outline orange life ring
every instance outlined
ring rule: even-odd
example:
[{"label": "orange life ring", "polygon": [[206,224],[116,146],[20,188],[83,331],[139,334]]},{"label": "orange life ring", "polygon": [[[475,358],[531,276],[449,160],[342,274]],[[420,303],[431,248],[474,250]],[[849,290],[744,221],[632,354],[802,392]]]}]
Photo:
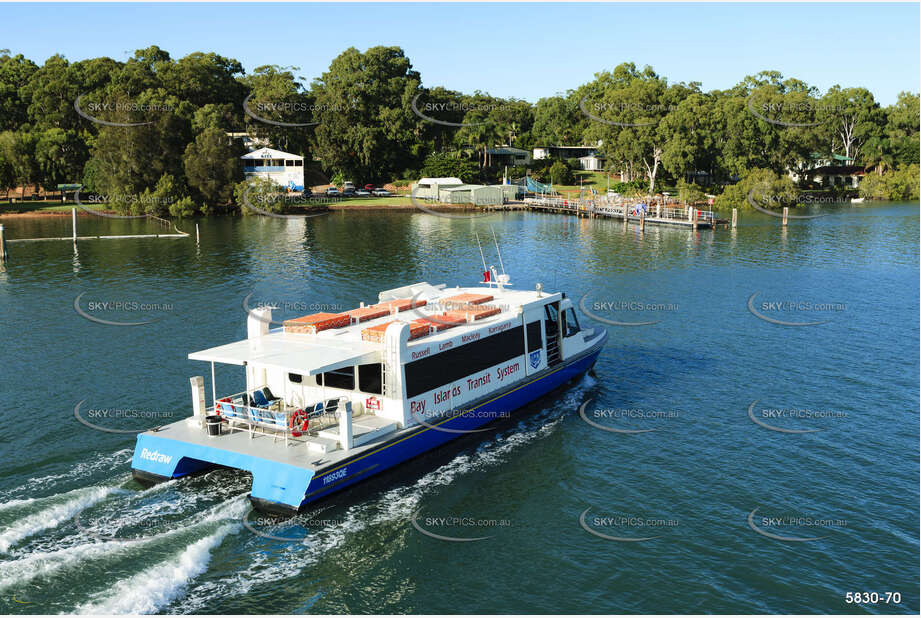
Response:
[{"label": "orange life ring", "polygon": [[[297,409],[292,415],[289,420],[289,427],[292,431],[292,436],[299,437],[302,433],[307,431],[309,421],[309,417],[306,411],[302,409]],[[300,428],[297,427],[301,424]]]}]

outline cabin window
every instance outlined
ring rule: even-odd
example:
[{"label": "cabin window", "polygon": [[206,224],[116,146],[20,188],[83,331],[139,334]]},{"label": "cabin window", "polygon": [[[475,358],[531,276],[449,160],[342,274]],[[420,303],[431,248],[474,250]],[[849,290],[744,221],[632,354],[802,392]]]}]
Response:
[{"label": "cabin window", "polygon": [[407,397],[412,397],[466,377],[511,359],[523,355],[523,327],[519,326],[499,334],[489,336],[477,342],[464,345],[405,365],[405,376]]},{"label": "cabin window", "polygon": [[294,162],[294,166],[297,167],[302,167],[303,165],[303,161],[301,160],[295,160]]},{"label": "cabin window", "polygon": [[372,363],[358,366],[358,376],[359,390],[366,393],[375,394],[382,394],[382,363]]},{"label": "cabin window", "polygon": [[564,337],[569,337],[575,335],[581,330],[573,308],[568,308],[565,312],[564,333]]},{"label": "cabin window", "polygon": [[349,366],[336,369],[322,374],[323,378],[323,386],[333,388],[348,390],[353,390],[355,386],[355,376],[354,367]]},{"label": "cabin window", "polygon": [[285,166],[294,166],[294,160],[285,160]]},{"label": "cabin window", "polygon": [[298,384],[302,383],[304,377],[300,374],[292,373],[288,373],[288,378],[291,383],[295,383]]},{"label": "cabin window", "polygon": [[541,320],[537,320],[528,324],[527,325],[527,332],[528,352],[536,351],[542,347]]}]

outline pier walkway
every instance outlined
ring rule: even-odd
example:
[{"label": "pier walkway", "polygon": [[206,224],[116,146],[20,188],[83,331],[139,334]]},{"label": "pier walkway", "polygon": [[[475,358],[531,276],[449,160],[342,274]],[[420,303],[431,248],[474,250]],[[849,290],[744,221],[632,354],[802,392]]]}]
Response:
[{"label": "pier walkway", "polygon": [[670,199],[629,200],[605,196],[598,197],[594,199],[580,199],[574,200],[556,196],[541,196],[523,199],[525,207],[530,210],[569,214],[586,217],[604,217],[637,222],[643,224],[673,225],[694,228],[710,228],[723,221],[717,219],[716,212],[683,205]]}]

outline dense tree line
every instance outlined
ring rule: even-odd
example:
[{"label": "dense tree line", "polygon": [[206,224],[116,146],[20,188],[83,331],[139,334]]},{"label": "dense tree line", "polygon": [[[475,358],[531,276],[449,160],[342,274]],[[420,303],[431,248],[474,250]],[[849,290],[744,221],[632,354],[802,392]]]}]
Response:
[{"label": "dense tree line", "polygon": [[[270,145],[305,157],[309,185],[333,178],[380,183],[421,174],[456,175],[467,181],[494,180],[501,173],[493,166],[487,149],[501,143],[524,149],[555,145],[597,144],[609,170],[626,183],[641,183],[652,192],[664,178],[688,185],[704,173],[716,191],[754,174],[782,176],[838,154],[876,173],[873,196],[884,192],[887,172],[911,175],[919,159],[919,95],[903,92],[896,103],[883,108],[866,88],[834,86],[823,94],[805,82],[770,71],[749,76],[728,90],[703,91],[698,83],[672,83],[652,70],[625,63],[572,91],[540,99],[536,104],[476,92],[468,94],[427,86],[399,47],[375,47],[362,52],[351,47],[332,61],[328,70],[308,83],[293,67],[263,66],[246,75],[239,61],[212,53],[194,53],[176,60],[156,46],[138,50],[125,62],[105,57],[73,62],[57,54],[41,64],[0,49],[0,189],[81,182],[86,190],[106,195],[115,208],[137,212],[205,213],[234,208],[242,173],[238,158],[244,151],[242,141],[230,135],[248,134]],[[553,170],[537,167],[537,176]]]}]

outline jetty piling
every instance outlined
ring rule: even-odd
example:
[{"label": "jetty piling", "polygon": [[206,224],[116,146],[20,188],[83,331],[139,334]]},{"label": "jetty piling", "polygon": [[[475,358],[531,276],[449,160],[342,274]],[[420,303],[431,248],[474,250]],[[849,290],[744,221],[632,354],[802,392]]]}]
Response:
[{"label": "jetty piling", "polygon": [[4,229],[4,225],[0,222],[0,262],[6,261],[7,257],[7,251],[5,235]]},{"label": "jetty piling", "polygon": [[732,214],[731,225],[732,229],[736,229],[737,227],[738,217],[738,213],[737,208],[733,208],[732,210]]}]

